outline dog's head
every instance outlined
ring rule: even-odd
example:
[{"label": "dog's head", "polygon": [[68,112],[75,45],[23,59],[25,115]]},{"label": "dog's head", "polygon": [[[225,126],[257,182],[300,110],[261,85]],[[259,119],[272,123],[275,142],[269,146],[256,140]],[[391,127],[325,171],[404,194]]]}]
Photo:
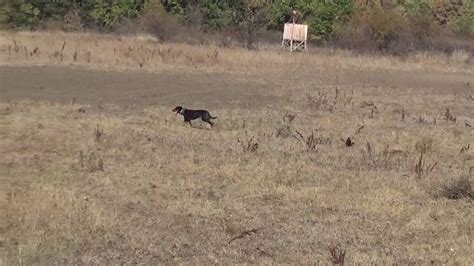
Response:
[{"label": "dog's head", "polygon": [[173,111],[171,112],[175,112],[176,114],[180,114],[183,109],[183,107],[181,106],[177,106],[171,110]]}]

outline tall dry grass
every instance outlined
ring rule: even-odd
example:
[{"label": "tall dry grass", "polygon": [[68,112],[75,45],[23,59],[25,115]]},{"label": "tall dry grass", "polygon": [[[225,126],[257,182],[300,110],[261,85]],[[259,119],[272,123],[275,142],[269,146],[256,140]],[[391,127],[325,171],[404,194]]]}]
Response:
[{"label": "tall dry grass", "polygon": [[[61,264],[176,263],[202,264],[215,263],[328,263],[344,253],[344,260],[350,264],[469,264],[473,261],[471,233],[473,229],[472,180],[474,171],[472,147],[460,152],[474,137],[471,129],[464,124],[472,113],[468,102],[459,101],[459,105],[451,111],[458,119],[451,122],[437,107],[449,104],[444,97],[424,98],[425,106],[417,105],[420,96],[414,94],[394,103],[393,99],[362,95],[350,99],[330,93],[297,98],[293,109],[263,108],[252,111],[240,108],[211,110],[220,117],[212,131],[197,121],[190,127],[167,109],[156,107],[133,111],[83,105],[61,105],[26,102],[3,103],[1,107],[0,134],[3,155],[0,160],[6,201],[3,262],[7,264]],[[349,136],[356,143],[349,148],[343,141]],[[402,117],[402,107],[411,111]],[[355,135],[361,124],[365,126]]]},{"label": "tall dry grass", "polygon": [[105,69],[159,71],[165,69],[172,69],[209,71],[258,72],[264,74],[267,69],[276,70],[283,72],[290,70],[309,69],[319,70],[329,68],[375,69],[416,71],[432,70],[432,71],[472,73],[474,69],[473,57],[471,53],[462,50],[456,51],[450,55],[424,52],[418,52],[402,57],[386,55],[369,55],[355,54],[346,50],[311,48],[309,53],[300,53],[290,54],[280,49],[278,45],[272,46],[262,46],[257,50],[247,50],[236,47],[219,47],[215,45],[205,45],[201,46],[173,43],[160,43],[152,37],[147,35],[133,36],[123,36],[86,33],[38,32],[7,32],[3,31],[0,35],[0,57],[3,64],[70,64]]}]

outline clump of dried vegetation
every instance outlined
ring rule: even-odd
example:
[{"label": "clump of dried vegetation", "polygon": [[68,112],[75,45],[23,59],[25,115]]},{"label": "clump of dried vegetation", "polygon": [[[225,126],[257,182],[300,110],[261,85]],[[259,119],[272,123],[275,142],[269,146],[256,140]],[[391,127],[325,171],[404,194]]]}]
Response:
[{"label": "clump of dried vegetation", "polygon": [[440,194],[440,196],[442,196],[449,199],[455,200],[464,199],[462,198],[470,199],[474,199],[474,192],[471,179],[466,176],[463,176],[458,179],[453,181],[448,184],[443,185]]}]

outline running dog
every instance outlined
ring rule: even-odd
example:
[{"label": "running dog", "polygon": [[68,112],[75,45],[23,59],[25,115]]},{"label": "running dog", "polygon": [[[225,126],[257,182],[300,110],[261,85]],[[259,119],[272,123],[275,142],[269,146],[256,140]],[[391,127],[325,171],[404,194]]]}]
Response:
[{"label": "running dog", "polygon": [[201,118],[202,121],[209,123],[212,128],[213,124],[213,121],[212,123],[211,119],[215,119],[218,117],[214,117],[206,110],[196,110],[186,109],[182,106],[178,106],[174,108],[171,110],[177,114],[181,114],[184,118],[184,122],[189,123],[191,126],[191,120],[195,120],[196,119]]}]

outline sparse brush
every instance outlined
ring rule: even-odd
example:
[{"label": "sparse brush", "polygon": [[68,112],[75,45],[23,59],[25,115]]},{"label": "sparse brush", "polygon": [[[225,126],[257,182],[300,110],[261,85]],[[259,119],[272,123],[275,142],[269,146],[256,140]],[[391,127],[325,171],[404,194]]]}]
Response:
[{"label": "sparse brush", "polygon": [[306,137],[301,133],[298,131],[297,130],[295,135],[292,135],[301,143],[303,143],[307,151],[315,151],[317,150],[317,146],[319,143],[319,139],[315,137],[314,132],[315,131],[310,132],[312,133]]},{"label": "sparse brush", "polygon": [[429,121],[428,117],[426,115],[422,115],[418,117],[415,122],[421,124],[436,124],[437,122],[437,120],[435,116],[432,121]]},{"label": "sparse brush", "polygon": [[445,120],[453,122],[456,122],[456,117],[451,113],[449,108],[446,108],[445,115],[444,113],[445,117]]},{"label": "sparse brush", "polygon": [[432,150],[433,146],[433,140],[430,138],[423,138],[415,144],[415,149],[421,154],[418,158],[417,162],[415,165],[415,172],[418,178],[421,179],[427,177],[434,169],[437,165],[437,162],[431,163],[427,163],[425,157],[424,157],[426,153]]},{"label": "sparse brush", "polygon": [[252,136],[251,138],[245,141],[240,140],[240,138],[237,140],[238,142],[241,146],[243,151],[246,152],[257,152],[257,151],[259,147],[259,143],[254,140]]},{"label": "sparse brush", "polygon": [[401,121],[405,121],[406,118],[408,114],[407,110],[404,108],[400,108],[402,109],[397,109],[393,112],[396,114],[399,114],[401,118]]},{"label": "sparse brush", "polygon": [[342,94],[337,86],[335,89],[335,94],[334,99],[335,105],[345,105],[343,106],[351,105],[353,102],[354,91],[352,90],[351,94],[348,93],[344,91],[343,90]]},{"label": "sparse brush", "polygon": [[97,157],[95,153],[91,152],[86,154],[81,150],[79,153],[79,165],[81,169],[83,169],[88,172],[92,173],[98,171],[103,171],[104,169],[104,163],[103,159]]},{"label": "sparse brush", "polygon": [[403,108],[401,111],[401,120],[404,121],[405,121],[405,118],[407,114],[406,110]]},{"label": "sparse brush", "polygon": [[433,148],[433,143],[434,143],[433,139],[425,137],[420,140],[416,142],[415,146],[415,150],[423,154],[428,152],[432,150]]},{"label": "sparse brush", "polygon": [[246,230],[241,233],[238,235],[232,238],[228,241],[227,245],[229,245],[234,241],[238,239],[241,239],[247,236],[252,236],[250,235],[257,234],[259,231],[259,229],[249,229],[251,230]]},{"label": "sparse brush", "polygon": [[291,136],[291,129],[290,125],[286,124],[283,125],[277,128],[276,133],[276,137],[285,138]]},{"label": "sparse brush", "polygon": [[104,134],[104,130],[98,125],[97,125],[94,131],[95,142],[101,142],[102,138]]},{"label": "sparse brush", "polygon": [[296,114],[292,114],[288,112],[283,116],[282,120],[283,118],[283,121],[290,123],[296,118]]},{"label": "sparse brush", "polygon": [[210,59],[211,62],[214,63],[217,61],[219,53],[219,49],[217,48],[215,48],[213,52],[209,53],[206,54],[208,59]]},{"label": "sparse brush", "polygon": [[454,200],[458,200],[464,198],[474,199],[474,191],[472,187],[472,183],[470,179],[467,177],[462,177],[457,180],[452,182],[449,184],[443,186],[441,190],[440,195],[446,198]]},{"label": "sparse brush", "polygon": [[18,45],[16,40],[14,38],[13,42],[14,46],[14,51],[17,52],[18,52],[20,48],[19,45]]},{"label": "sparse brush", "polygon": [[64,41],[62,46],[61,49],[60,53],[61,59],[62,62],[63,60],[63,55],[66,44],[66,41]]},{"label": "sparse brush", "polygon": [[309,135],[306,139],[305,144],[306,142],[306,146],[308,150],[308,151],[312,151],[316,150],[317,143],[316,139],[314,135],[314,131],[312,131],[311,135]]},{"label": "sparse brush", "polygon": [[86,51],[83,56],[84,60],[88,63],[91,63],[91,53],[90,51]]},{"label": "sparse brush", "polygon": [[345,262],[346,250],[341,249],[340,245],[339,244],[337,245],[330,246],[329,245],[328,250],[330,254],[330,258],[331,262],[335,265],[344,265]]},{"label": "sparse brush", "polygon": [[464,146],[460,149],[460,153],[464,153],[470,149],[470,143]]},{"label": "sparse brush", "polygon": [[395,149],[390,149],[388,143],[384,148],[384,149],[380,151],[376,151],[376,150],[372,148],[370,142],[367,142],[367,152],[365,157],[367,161],[367,165],[369,170],[382,168],[387,169],[394,166],[397,163],[393,161],[395,161],[397,157],[403,156],[403,151]]},{"label": "sparse brush", "polygon": [[31,55],[36,55],[37,57],[40,53],[40,51],[38,47],[35,47],[34,50],[33,50]]},{"label": "sparse brush", "polygon": [[54,51],[50,56],[50,58],[59,58],[61,62],[63,61],[64,57],[64,51],[66,43],[66,41],[63,41],[63,43],[60,50],[58,51]]},{"label": "sparse brush", "polygon": [[425,117],[423,116],[419,116],[416,121],[416,122],[421,124],[426,123],[427,123],[427,121]]},{"label": "sparse brush", "polygon": [[370,113],[369,118],[373,118],[375,113],[378,113],[378,109],[376,105],[372,102],[365,101],[361,103],[359,107],[361,108],[370,107]]},{"label": "sparse brush", "polygon": [[294,120],[296,116],[295,114],[290,114],[288,111],[282,118],[282,122],[283,122],[281,126],[277,128],[276,137],[286,138],[291,136],[292,131],[291,128],[291,124],[293,120]]},{"label": "sparse brush", "polygon": [[327,90],[322,92],[318,92],[318,96],[313,96],[309,94],[306,94],[307,104],[308,102],[309,107],[315,110],[319,110],[333,112],[335,108],[336,104],[336,101],[332,99],[331,100],[327,94]]},{"label": "sparse brush", "polygon": [[435,162],[431,164],[426,162],[426,158],[425,160],[424,155],[426,153],[421,152],[419,157],[418,161],[415,166],[415,172],[418,178],[421,179],[426,178],[434,169],[437,165],[437,162]]},{"label": "sparse brush", "polygon": [[83,154],[85,153],[81,150],[79,153],[79,164],[82,169],[84,166],[84,159],[87,157]]},{"label": "sparse brush", "polygon": [[361,125],[354,134],[354,135],[349,137],[346,139],[342,139],[340,140],[344,142],[346,147],[350,147],[354,145],[355,144],[354,140],[355,138],[361,131],[364,127],[364,125]]}]

